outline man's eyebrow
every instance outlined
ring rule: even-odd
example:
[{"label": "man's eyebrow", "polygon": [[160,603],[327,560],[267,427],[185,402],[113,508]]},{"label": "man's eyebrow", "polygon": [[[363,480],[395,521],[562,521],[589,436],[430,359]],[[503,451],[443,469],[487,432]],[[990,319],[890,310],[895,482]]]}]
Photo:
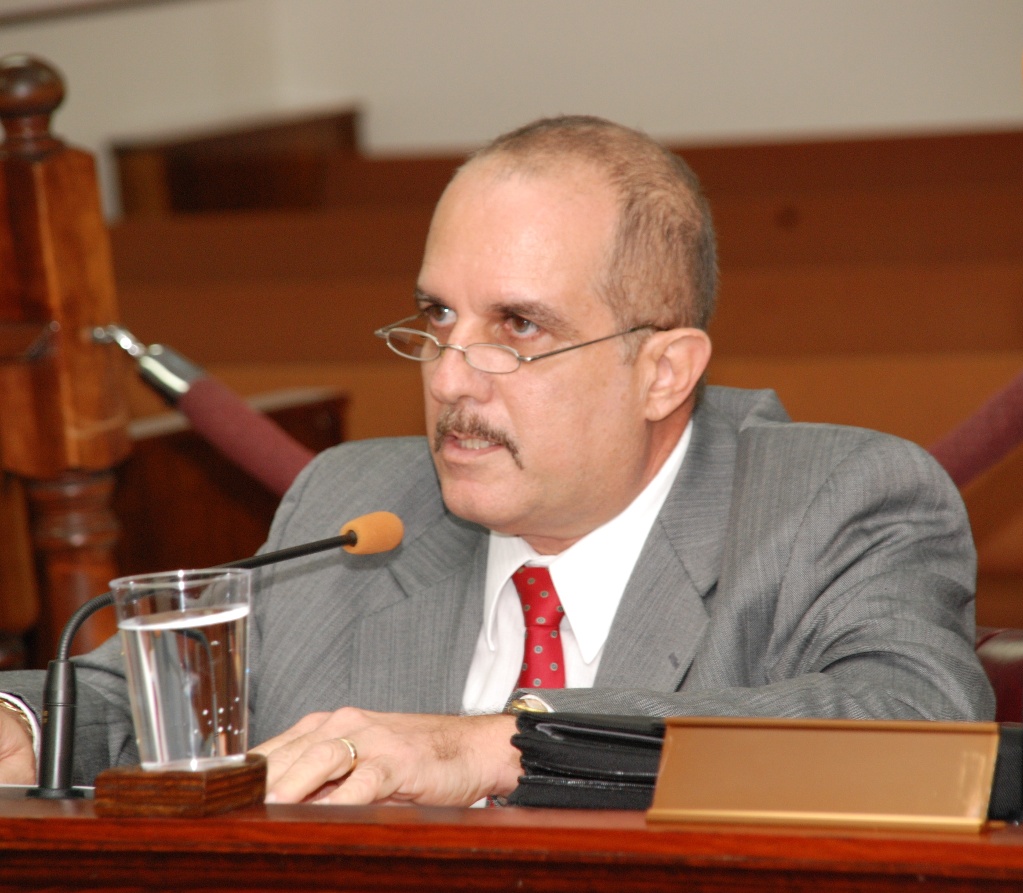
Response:
[{"label": "man's eyebrow", "polygon": [[417,285],[414,289],[413,294],[414,301],[418,304],[427,303],[440,305],[444,303],[438,298],[428,294],[419,287]]}]

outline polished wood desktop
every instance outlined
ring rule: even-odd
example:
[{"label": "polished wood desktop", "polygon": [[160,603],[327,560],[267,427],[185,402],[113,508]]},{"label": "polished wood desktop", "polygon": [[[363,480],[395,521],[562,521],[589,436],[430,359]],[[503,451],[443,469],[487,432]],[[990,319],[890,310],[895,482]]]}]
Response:
[{"label": "polished wood desktop", "polygon": [[748,826],[648,825],[642,813],[587,811],[373,807],[261,806],[207,819],[97,819],[90,801],[37,801],[7,790],[0,802],[0,891],[32,889],[91,890],[387,890],[718,891],[889,891],[909,889],[933,891],[1018,890],[1023,886],[1023,829],[996,825],[977,833],[905,832]]}]

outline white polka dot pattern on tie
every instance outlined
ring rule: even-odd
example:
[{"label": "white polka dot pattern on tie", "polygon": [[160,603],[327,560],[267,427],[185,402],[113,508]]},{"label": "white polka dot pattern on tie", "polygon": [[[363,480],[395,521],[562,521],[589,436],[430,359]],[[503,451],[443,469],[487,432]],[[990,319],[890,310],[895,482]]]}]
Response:
[{"label": "white polka dot pattern on tie", "polygon": [[521,566],[513,575],[512,580],[520,597],[526,627],[522,671],[516,685],[521,688],[563,688],[565,683],[562,646],[557,630],[565,614],[546,567]]}]

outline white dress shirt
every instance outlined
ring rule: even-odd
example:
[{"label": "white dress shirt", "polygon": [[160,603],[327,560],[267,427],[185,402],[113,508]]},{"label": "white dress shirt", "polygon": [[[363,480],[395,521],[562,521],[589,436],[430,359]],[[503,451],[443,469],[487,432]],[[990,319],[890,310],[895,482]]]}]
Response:
[{"label": "white dress shirt", "polygon": [[525,563],[547,566],[566,614],[560,628],[567,688],[591,687],[596,675],[603,647],[622,596],[650,530],[668,494],[683,461],[691,435],[691,420],[675,448],[646,488],[620,514],[557,555],[540,555],[520,538],[491,532],[489,540],[483,624],[477,641],[463,697],[463,710],[473,713],[502,711],[516,685],[522,664],[525,627],[521,604],[510,576]]}]

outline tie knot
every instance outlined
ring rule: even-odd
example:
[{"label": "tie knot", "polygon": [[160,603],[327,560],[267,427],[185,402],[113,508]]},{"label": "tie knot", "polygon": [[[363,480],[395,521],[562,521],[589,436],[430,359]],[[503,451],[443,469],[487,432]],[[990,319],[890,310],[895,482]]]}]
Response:
[{"label": "tie knot", "polygon": [[533,627],[558,629],[564,615],[564,610],[554,586],[548,568],[541,566],[522,566],[513,574],[512,579],[521,601],[524,619],[527,628]]}]

